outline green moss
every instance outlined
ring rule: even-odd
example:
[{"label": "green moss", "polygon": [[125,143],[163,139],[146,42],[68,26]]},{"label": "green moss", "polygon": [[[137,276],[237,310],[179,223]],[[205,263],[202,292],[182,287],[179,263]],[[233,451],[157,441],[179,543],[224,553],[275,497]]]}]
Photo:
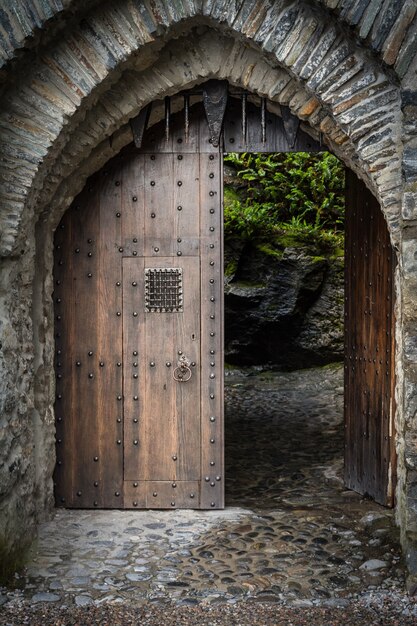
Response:
[{"label": "green moss", "polygon": [[296,247],[301,247],[305,246],[305,242],[304,241],[300,241],[299,237],[293,236],[290,234],[286,234],[288,235],[280,235],[279,237],[279,241],[281,245],[283,248]]},{"label": "green moss", "polygon": [[343,258],[345,254],[344,248],[342,247],[335,247],[334,251],[333,249],[333,255],[331,255],[335,258]]},{"label": "green moss", "polygon": [[240,200],[239,194],[237,192],[234,188],[229,186],[225,186],[224,189],[224,198],[223,196],[224,204],[224,208],[228,208],[232,203]]},{"label": "green moss", "polygon": [[10,549],[10,547],[4,538],[0,538],[0,585],[10,584],[14,573],[20,571],[25,565],[30,544],[28,542],[19,548]]},{"label": "green moss", "polygon": [[260,242],[255,244],[255,248],[267,256],[271,256],[277,259],[282,259],[283,249],[278,249],[272,244],[277,242],[264,242]]},{"label": "green moss", "polygon": [[227,264],[224,269],[224,273],[226,277],[231,276],[235,274],[237,270],[238,263],[237,259],[231,259]]},{"label": "green moss", "polygon": [[320,369],[318,368],[328,371],[336,371],[340,369],[341,365],[341,361],[335,361],[335,362],[324,364],[326,365],[318,365],[313,368],[316,369]]},{"label": "green moss", "polygon": [[280,245],[284,248],[293,247],[297,248],[298,247],[305,247],[306,243],[306,237],[295,231],[291,233],[291,230],[279,231],[275,236],[275,241],[279,242]]}]

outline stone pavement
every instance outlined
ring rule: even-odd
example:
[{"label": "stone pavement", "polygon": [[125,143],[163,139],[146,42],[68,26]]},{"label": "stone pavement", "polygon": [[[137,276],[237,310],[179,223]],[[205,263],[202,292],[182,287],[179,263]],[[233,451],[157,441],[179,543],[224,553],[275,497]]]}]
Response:
[{"label": "stone pavement", "polygon": [[86,511],[58,510],[51,521],[42,525],[37,546],[23,576],[16,579],[16,590],[0,591],[0,604],[17,605],[28,603],[48,602],[66,606],[109,603],[140,604],[144,602],[192,604],[236,601],[246,599],[289,603],[299,607],[319,604],[342,606],[353,596],[369,593],[403,593],[404,574],[392,512],[343,488],[341,477],[343,444],[342,408],[343,398],[341,366],[330,367],[289,373],[250,373],[228,371],[226,378],[226,509],[222,511]]}]

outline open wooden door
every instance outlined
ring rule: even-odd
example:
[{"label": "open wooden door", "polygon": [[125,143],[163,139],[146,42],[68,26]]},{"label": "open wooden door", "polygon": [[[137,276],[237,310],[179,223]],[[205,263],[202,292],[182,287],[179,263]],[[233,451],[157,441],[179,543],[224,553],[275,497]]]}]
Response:
[{"label": "open wooden door", "polygon": [[392,507],[394,503],[395,471],[396,466],[394,432],[394,286],[395,254],[391,244],[386,223],[377,201],[367,188],[351,171],[347,169],[346,176],[345,318],[345,480],[347,487],[371,497],[381,504]]},{"label": "open wooden door", "polygon": [[222,157],[210,141],[205,117],[200,110],[189,121],[185,138],[182,121],[167,134],[163,124],[145,134],[143,148],[128,148],[93,179],[64,217],[55,234],[55,282],[57,398],[55,403],[57,432],[56,500],[59,506],[86,508],[223,508],[223,363],[222,340],[223,288],[222,237]]}]

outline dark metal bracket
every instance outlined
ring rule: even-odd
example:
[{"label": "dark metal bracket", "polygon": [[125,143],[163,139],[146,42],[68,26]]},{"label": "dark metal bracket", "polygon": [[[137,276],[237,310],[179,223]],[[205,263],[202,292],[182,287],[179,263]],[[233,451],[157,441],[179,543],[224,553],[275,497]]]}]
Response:
[{"label": "dark metal bracket", "polygon": [[291,113],[289,107],[281,105],[281,114],[286,138],[289,145],[292,149],[295,145],[296,141],[300,123],[299,119]]},{"label": "dark metal bracket", "polygon": [[218,147],[228,98],[228,81],[211,80],[203,85],[203,101],[209,129],[210,136],[213,146]]},{"label": "dark metal bracket", "polygon": [[141,110],[137,117],[131,119],[130,124],[132,132],[135,145],[137,148],[141,148],[144,134],[148,125],[149,120],[152,107],[152,103],[150,103]]}]

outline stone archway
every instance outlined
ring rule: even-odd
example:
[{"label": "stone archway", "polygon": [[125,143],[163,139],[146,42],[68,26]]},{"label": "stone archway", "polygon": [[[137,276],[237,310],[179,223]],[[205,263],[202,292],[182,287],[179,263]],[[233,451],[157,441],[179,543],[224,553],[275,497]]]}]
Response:
[{"label": "stone archway", "polygon": [[[52,233],[59,219],[87,178],[131,139],[127,123],[147,103],[213,77],[225,79],[288,107],[314,132],[323,134],[335,153],[366,182],[380,202],[388,222],[393,243],[402,247],[403,257],[397,275],[397,295],[405,310],[397,313],[398,362],[397,366],[398,444],[400,480],[398,487],[398,518],[413,569],[412,540],[417,527],[414,511],[414,439],[413,420],[417,395],[414,390],[416,354],[413,305],[415,280],[414,238],[415,210],[412,128],[401,121],[401,84],[403,80],[403,110],[412,122],[414,111],[413,85],[407,72],[411,62],[413,9],[381,12],[379,16],[348,2],[340,15],[330,12],[323,3],[266,1],[259,3],[175,3],[142,4],[120,3],[117,8],[91,2],[82,14],[77,4],[70,4],[61,17],[73,18],[57,24],[35,44],[35,59],[27,70],[28,51],[10,62],[13,72],[6,76],[4,105],[0,115],[1,137],[5,147],[1,167],[1,252],[4,258],[1,293],[3,326],[2,397],[7,430],[5,450],[5,489],[4,510],[6,546],[21,546],[28,527],[33,529],[37,520],[48,514],[51,502],[53,419],[51,398],[53,394],[51,288]],[[31,20],[27,15],[21,26],[11,8],[5,19],[12,28],[4,56],[13,59],[12,49],[34,43],[26,37],[54,13]],[[356,33],[347,34],[339,20],[358,27]],[[408,143],[403,160],[402,130]]]}]

